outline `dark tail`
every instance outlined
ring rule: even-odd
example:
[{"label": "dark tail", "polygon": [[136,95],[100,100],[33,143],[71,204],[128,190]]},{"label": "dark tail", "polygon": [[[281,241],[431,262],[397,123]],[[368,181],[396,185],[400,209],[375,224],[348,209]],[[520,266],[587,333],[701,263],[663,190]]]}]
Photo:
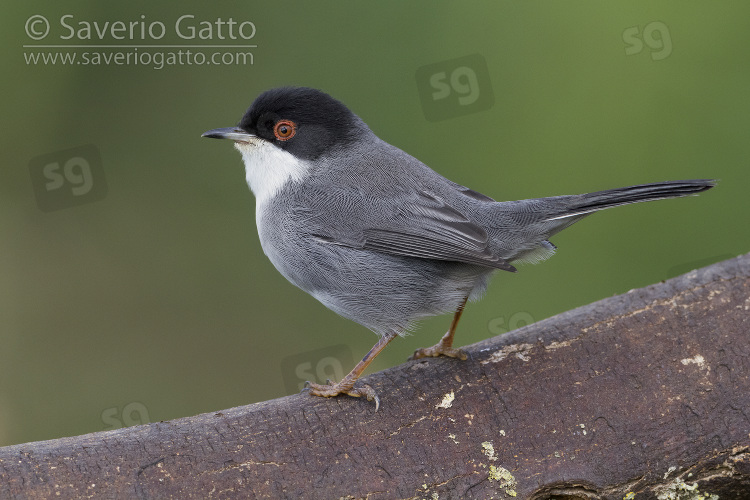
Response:
[{"label": "dark tail", "polygon": [[549,221],[568,218],[576,219],[593,212],[613,207],[634,203],[694,195],[707,190],[715,186],[717,181],[708,179],[690,180],[661,182],[600,191],[586,194],[564,197],[567,201],[558,213],[549,215],[545,220]]},{"label": "dark tail", "polygon": [[633,186],[577,195],[558,196],[509,202],[498,203],[498,212],[496,217],[499,222],[496,235],[500,256],[508,262],[522,261],[535,262],[545,259],[553,254],[555,247],[547,239],[592,213],[603,209],[635,203],[684,196],[694,195],[712,188],[717,182],[713,180],[685,180],[663,182]]}]

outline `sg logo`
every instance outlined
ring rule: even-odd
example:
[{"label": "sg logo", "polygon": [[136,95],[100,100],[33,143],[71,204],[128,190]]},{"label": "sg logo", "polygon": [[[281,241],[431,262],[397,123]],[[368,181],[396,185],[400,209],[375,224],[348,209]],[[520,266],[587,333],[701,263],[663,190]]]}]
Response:
[{"label": "sg logo", "polygon": [[338,345],[286,357],[282,361],[282,372],[285,388],[288,394],[295,394],[302,390],[306,381],[324,383],[329,379],[333,381],[340,381],[346,374],[353,364],[351,349],[346,345]]},{"label": "sg logo", "polygon": [[655,21],[646,25],[641,35],[639,26],[635,26],[625,29],[622,36],[624,42],[628,45],[625,49],[625,55],[633,55],[642,52],[645,43],[651,50],[651,57],[654,61],[664,59],[670,55],[672,51],[672,43],[671,36],[667,27],[663,22]]},{"label": "sg logo", "polygon": [[102,423],[104,423],[107,429],[118,429],[124,427],[149,423],[148,411],[145,405],[139,402],[131,402],[123,407],[121,413],[118,407],[108,408],[102,411],[101,416]]},{"label": "sg logo", "polygon": [[29,165],[32,182],[38,206],[43,211],[48,212],[92,202],[102,199],[106,195],[107,189],[100,154],[97,148],[92,145],[87,145],[38,157],[31,160]]},{"label": "sg logo", "polygon": [[430,121],[437,121],[473,113],[491,108],[494,103],[494,96],[485,59],[479,53],[460,58],[424,66],[418,69],[416,73],[416,79],[425,118]]},{"label": "sg logo", "polygon": [[488,330],[494,335],[500,335],[524,326],[534,323],[535,321],[532,315],[527,312],[517,312],[510,317],[506,326],[506,321],[505,317],[498,317],[489,321],[488,326]]}]

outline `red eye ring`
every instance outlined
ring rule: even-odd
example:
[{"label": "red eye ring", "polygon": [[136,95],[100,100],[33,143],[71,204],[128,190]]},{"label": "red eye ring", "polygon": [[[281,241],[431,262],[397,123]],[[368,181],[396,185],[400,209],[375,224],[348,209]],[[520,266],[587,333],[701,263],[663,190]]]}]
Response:
[{"label": "red eye ring", "polygon": [[284,119],[277,122],[274,126],[273,131],[276,138],[281,141],[285,141],[291,139],[296,133],[297,126],[293,121]]}]

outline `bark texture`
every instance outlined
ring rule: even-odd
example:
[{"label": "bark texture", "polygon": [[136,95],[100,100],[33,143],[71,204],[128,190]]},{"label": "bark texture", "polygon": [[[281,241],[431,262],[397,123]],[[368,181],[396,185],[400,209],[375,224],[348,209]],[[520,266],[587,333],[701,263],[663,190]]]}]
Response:
[{"label": "bark texture", "polygon": [[380,411],[367,401],[347,397],[324,399],[302,394],[204,415],[81,436],[0,448],[0,498],[236,498],[391,499],[507,498],[700,499],[717,495],[721,500],[750,498],[750,253],[658,284],[603,300],[468,347],[469,360],[432,359],[409,362],[365,378],[381,397]]}]

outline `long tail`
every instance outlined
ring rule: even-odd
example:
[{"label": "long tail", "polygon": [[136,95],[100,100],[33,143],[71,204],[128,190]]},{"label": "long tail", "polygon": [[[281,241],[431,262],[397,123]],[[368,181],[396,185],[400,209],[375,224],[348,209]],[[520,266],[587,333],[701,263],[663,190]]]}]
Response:
[{"label": "long tail", "polygon": [[567,199],[568,203],[564,204],[560,213],[550,215],[544,220],[548,221],[581,216],[597,211],[613,207],[634,203],[694,195],[707,190],[715,186],[717,181],[708,179],[696,180],[668,181],[600,191],[586,194],[562,197]]},{"label": "long tail", "polygon": [[613,207],[641,202],[694,195],[712,188],[716,184],[716,180],[682,180],[639,185],[578,195],[559,196],[500,203],[497,218],[500,228],[496,234],[500,256],[509,262],[520,261],[535,262],[546,259],[554,253],[556,247],[547,239],[594,212]]}]

